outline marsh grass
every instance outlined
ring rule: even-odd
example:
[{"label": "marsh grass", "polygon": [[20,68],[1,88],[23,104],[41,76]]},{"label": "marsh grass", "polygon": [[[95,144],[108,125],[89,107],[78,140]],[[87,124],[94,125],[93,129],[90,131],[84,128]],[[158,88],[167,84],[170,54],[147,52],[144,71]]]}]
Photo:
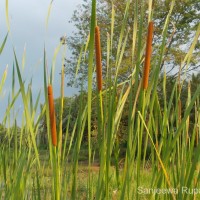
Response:
[{"label": "marsh grass", "polygon": [[[33,100],[32,89],[24,83],[16,52],[12,76],[12,93],[8,101],[7,109],[2,124],[4,128],[1,133],[0,154],[0,199],[95,199],[131,199],[198,199],[199,195],[188,194],[184,193],[159,195],[147,194],[140,195],[136,189],[141,186],[145,188],[176,188],[181,189],[181,187],[199,188],[199,163],[200,147],[198,143],[200,122],[200,108],[199,103],[200,85],[192,96],[189,84],[186,105],[182,113],[181,100],[183,81],[177,80],[172,88],[171,95],[168,102],[166,91],[167,85],[165,72],[163,76],[162,95],[164,104],[162,108],[157,89],[161,65],[165,51],[166,40],[168,36],[168,27],[175,0],[173,0],[163,28],[162,43],[159,47],[160,54],[152,57],[150,62],[155,65],[151,69],[149,85],[143,89],[140,74],[143,70],[144,62],[142,58],[146,46],[142,41],[142,35],[144,34],[143,25],[145,14],[145,9],[143,3],[139,13],[139,2],[135,1],[132,52],[132,72],[125,82],[119,82],[118,76],[130,32],[127,29],[128,14],[131,1],[127,1],[115,56],[113,48],[113,42],[115,31],[115,11],[113,5],[111,15],[111,31],[107,36],[107,73],[99,90],[95,91],[93,87],[95,37],[96,17],[96,0],[92,2],[90,35],[85,45],[80,49],[80,56],[77,62],[76,78],[80,67],[82,53],[89,51],[88,64],[88,76],[87,99],[84,98],[84,91],[80,92],[79,109],[75,123],[69,116],[65,133],[62,129],[62,123],[64,96],[64,53],[62,58],[60,96],[57,138],[57,145],[52,145],[47,87],[50,83],[53,87],[53,75],[56,56],[60,50],[65,52],[66,45],[62,50],[62,44],[59,44],[55,52],[52,68],[47,68],[45,48],[43,57],[44,91],[45,101],[38,116],[35,116],[38,112],[41,93],[39,92],[35,102]],[[121,159],[119,156],[120,148],[117,135],[122,117],[124,108],[128,102],[128,115],[127,144],[122,166],[119,165]],[[92,107],[97,104],[98,129],[97,140],[99,149],[97,153],[91,143],[91,129]],[[42,151],[37,144],[37,139],[40,133],[39,125],[42,117],[46,118],[46,131],[48,146],[48,151]],[[21,95],[24,108],[20,130],[17,125],[17,117],[11,114],[15,107],[16,101]],[[199,26],[191,46],[182,63],[189,66],[194,48],[198,40],[200,30]],[[88,131],[87,152],[84,156],[88,157],[83,165],[80,161],[84,154],[81,149],[86,123]],[[153,21],[152,1],[149,2],[148,22]],[[0,94],[6,79],[7,71],[5,70],[0,82]],[[190,125],[190,116],[194,109],[195,120],[193,126]],[[9,31],[8,1],[6,1],[6,12],[8,29]],[[6,45],[7,35],[0,47],[0,55]],[[150,149],[150,155],[147,168],[147,149]],[[51,9],[52,1],[49,8],[47,19],[47,25]],[[110,68],[115,65],[115,77]],[[95,161],[95,154],[98,154],[98,167]],[[69,133],[70,124],[73,123],[73,131]],[[16,79],[19,83],[19,88],[15,88]],[[16,122],[11,127],[11,121]],[[71,106],[68,113],[73,111]],[[35,84],[30,81],[29,86]]]}]

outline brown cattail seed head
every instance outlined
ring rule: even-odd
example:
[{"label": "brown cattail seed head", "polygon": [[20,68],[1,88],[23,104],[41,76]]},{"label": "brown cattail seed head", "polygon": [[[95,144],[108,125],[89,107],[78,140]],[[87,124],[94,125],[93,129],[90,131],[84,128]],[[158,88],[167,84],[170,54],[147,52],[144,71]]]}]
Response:
[{"label": "brown cattail seed head", "polygon": [[102,89],[102,65],[101,50],[100,34],[100,32],[99,28],[97,25],[95,28],[95,42],[96,58],[96,69],[97,81],[98,91],[101,91]]},{"label": "brown cattail seed head", "polygon": [[50,86],[49,84],[48,89],[48,96],[49,108],[50,122],[51,130],[52,142],[53,146],[57,146],[57,138],[56,123],[56,119],[54,107],[53,91],[51,84]]},{"label": "brown cattail seed head", "polygon": [[149,74],[150,68],[150,64],[152,49],[153,32],[153,22],[151,21],[150,23],[149,21],[148,32],[146,47],[145,63],[144,67],[143,82],[143,89],[147,89],[148,85]]}]

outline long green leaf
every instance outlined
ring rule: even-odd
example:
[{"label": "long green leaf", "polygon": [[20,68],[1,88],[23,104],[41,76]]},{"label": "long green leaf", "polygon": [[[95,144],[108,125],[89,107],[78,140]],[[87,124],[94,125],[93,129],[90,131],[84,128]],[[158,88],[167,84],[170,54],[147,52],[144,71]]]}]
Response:
[{"label": "long green leaf", "polygon": [[28,108],[28,104],[26,96],[24,84],[22,80],[21,74],[18,63],[15,51],[14,52],[15,60],[17,71],[19,84],[20,86],[22,97],[23,102],[24,106],[25,113],[27,122],[31,135],[32,143],[34,148],[35,154],[37,161],[39,168],[40,166],[40,164],[39,155],[36,143],[35,137],[34,130],[30,114]]},{"label": "long green leaf", "polygon": [[7,75],[7,71],[8,67],[6,67],[6,68],[1,79],[0,86],[0,95],[1,93],[1,92],[5,83]]},{"label": "long green leaf", "polygon": [[10,27],[9,16],[9,0],[6,0],[6,22],[8,30],[8,33],[10,31]]},{"label": "long green leaf", "polygon": [[92,95],[92,87],[93,69],[94,49],[95,28],[96,24],[96,0],[92,0],[92,7],[91,16],[90,33],[89,51],[88,66],[88,150],[89,156],[88,160],[89,170],[89,192],[89,199],[91,199],[91,177],[90,173],[91,161],[91,140],[90,142],[91,136],[91,112],[92,101],[91,103]]},{"label": "long green leaf", "polygon": [[2,44],[0,48],[0,56],[2,53],[4,48],[8,37],[8,32],[7,35],[6,35]]}]

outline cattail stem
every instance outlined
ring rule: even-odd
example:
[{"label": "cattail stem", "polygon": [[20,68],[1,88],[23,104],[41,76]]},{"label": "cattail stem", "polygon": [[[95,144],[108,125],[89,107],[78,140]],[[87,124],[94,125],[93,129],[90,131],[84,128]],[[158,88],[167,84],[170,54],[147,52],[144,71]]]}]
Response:
[{"label": "cattail stem", "polygon": [[101,50],[100,34],[100,32],[99,28],[97,25],[95,28],[95,42],[96,58],[96,67],[97,81],[98,91],[101,91],[102,89],[102,65]]},{"label": "cattail stem", "polygon": [[48,94],[49,108],[50,122],[51,130],[52,142],[53,146],[57,146],[57,137],[56,124],[56,120],[54,106],[53,94],[53,90],[51,85],[49,85],[48,88]]},{"label": "cattail stem", "polygon": [[181,121],[182,115],[181,117],[182,109],[182,103],[180,99],[179,98],[178,105],[178,121],[180,125]]},{"label": "cattail stem", "polygon": [[147,41],[146,48],[145,63],[144,67],[143,82],[143,89],[147,89],[148,87],[149,72],[150,70],[150,64],[152,49],[153,32],[153,22],[151,22],[153,21],[149,22],[148,31]]}]

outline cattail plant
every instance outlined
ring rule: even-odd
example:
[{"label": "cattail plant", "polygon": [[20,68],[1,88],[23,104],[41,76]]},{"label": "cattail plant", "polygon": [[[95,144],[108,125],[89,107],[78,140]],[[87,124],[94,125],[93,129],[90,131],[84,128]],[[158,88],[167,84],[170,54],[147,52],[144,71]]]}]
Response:
[{"label": "cattail plant", "polygon": [[53,94],[53,90],[51,85],[49,85],[48,88],[48,94],[49,108],[50,122],[51,130],[52,138],[52,142],[53,146],[55,146],[56,148],[57,144],[57,137],[56,124],[56,120],[54,106]]},{"label": "cattail plant", "polygon": [[100,35],[100,31],[98,26],[96,26],[95,29],[95,42],[96,58],[96,67],[97,81],[98,91],[101,91],[102,89],[102,64],[101,59],[102,61],[101,54],[101,48]]},{"label": "cattail plant", "polygon": [[[143,28],[146,16],[146,2],[134,1],[134,24],[132,51],[128,43],[131,31],[126,31],[128,27],[129,12],[133,1],[127,0],[122,23],[115,29],[118,17],[115,17],[115,4],[112,4],[110,33],[108,33],[107,44],[107,71],[104,91],[103,92],[102,61],[100,31],[96,23],[96,0],[91,0],[91,24],[89,38],[86,45],[82,45],[77,66],[76,77],[82,61],[83,52],[85,51],[85,58],[88,50],[88,84],[87,91],[82,91],[79,98],[64,98],[64,66],[62,66],[61,89],[61,96],[59,102],[58,118],[59,130],[57,136],[55,109],[52,84],[54,68],[52,67],[51,76],[46,72],[47,66],[46,51],[44,50],[44,93],[45,100],[38,117],[37,112],[40,101],[40,92],[35,100],[30,82],[28,89],[21,72],[24,68],[19,66],[16,54],[14,50],[15,62],[13,69],[11,93],[8,100],[8,106],[0,126],[0,199],[52,199],[56,200],[63,199],[114,199],[118,200],[129,199],[162,199],[200,199],[200,194],[179,193],[173,195],[173,188],[179,189],[183,187],[190,189],[199,187],[200,167],[199,161],[200,157],[199,133],[200,113],[199,107],[200,84],[194,93],[189,83],[186,104],[181,95],[181,88],[185,93],[185,85],[180,84],[180,77],[173,85],[170,96],[168,93],[166,72],[163,79],[163,86],[161,91],[159,81],[160,69],[165,53],[168,35],[168,27],[170,22],[175,0],[171,1],[170,10],[166,18],[160,46],[158,41],[154,51],[160,53],[156,57],[156,66],[152,72],[153,82],[151,89],[147,92],[152,49],[153,29],[152,14],[153,2],[149,1],[148,29],[143,79],[139,82],[140,64],[140,59],[143,52],[142,44]],[[132,57],[132,67],[136,68],[131,75],[124,80],[119,77],[121,68],[127,61],[126,51],[127,47]],[[190,48],[180,66],[189,65],[200,33],[200,25]],[[141,194],[137,191],[140,186],[169,190],[164,195],[154,194]],[[36,139],[40,134],[48,136],[49,149],[43,149],[36,143]],[[93,62],[96,58],[97,93],[93,99]],[[0,102],[6,78],[7,71],[0,77]],[[24,108],[24,113],[16,112],[16,104],[20,97]],[[62,40],[56,51],[56,55],[61,51]],[[5,44],[6,38],[0,46],[0,55]],[[80,102],[78,113],[73,108],[78,105],[77,100]],[[112,74],[112,66],[116,66],[116,74]],[[93,113],[95,102],[97,100],[97,110]],[[64,61],[66,49],[64,48],[62,61]],[[47,22],[50,14],[51,3],[48,11]],[[63,135],[63,124],[67,130]],[[20,131],[18,126],[22,117]],[[56,56],[53,60],[53,66],[55,65]],[[114,36],[120,31],[119,37]],[[17,76],[19,84],[15,82]],[[47,128],[43,128],[46,121]],[[91,128],[95,122],[95,129]],[[87,101],[84,100],[87,92]],[[100,166],[91,166],[96,163]],[[94,48],[96,52],[96,57],[94,56]],[[69,112],[63,112],[69,108]]]},{"label": "cattail plant", "polygon": [[146,48],[145,63],[144,67],[143,82],[143,89],[147,89],[148,87],[149,72],[150,70],[150,64],[152,49],[153,32],[153,22],[151,21],[149,22],[148,31],[147,39]]}]

